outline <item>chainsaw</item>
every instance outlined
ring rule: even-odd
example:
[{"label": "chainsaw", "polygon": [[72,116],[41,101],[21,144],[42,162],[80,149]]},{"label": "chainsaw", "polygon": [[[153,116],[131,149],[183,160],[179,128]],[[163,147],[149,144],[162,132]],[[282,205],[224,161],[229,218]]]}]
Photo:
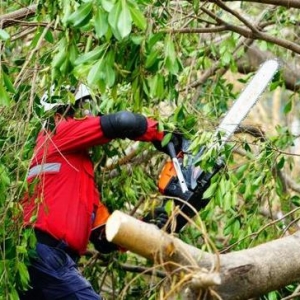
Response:
[{"label": "chainsaw", "polygon": [[[210,185],[212,179],[225,165],[221,155],[225,145],[233,134],[242,121],[248,114],[270,82],[279,68],[279,64],[277,60],[271,59],[264,62],[229,110],[217,128],[213,136],[214,144],[202,147],[196,154],[192,154],[190,149],[191,141],[184,139],[182,141],[182,151],[176,155],[174,146],[171,141],[167,146],[170,156],[172,160],[166,162],[160,174],[158,185],[159,190],[162,195],[167,196],[165,201],[173,198],[175,206],[179,207],[181,212],[176,216],[176,220],[172,228],[172,232],[180,232],[183,227],[187,224],[189,218],[193,217],[208,204],[210,199],[204,199],[203,195]],[[209,147],[217,147],[216,152],[220,156],[216,158],[215,166],[210,171],[203,171],[197,164],[200,158]],[[171,225],[167,230],[171,231]]]}]

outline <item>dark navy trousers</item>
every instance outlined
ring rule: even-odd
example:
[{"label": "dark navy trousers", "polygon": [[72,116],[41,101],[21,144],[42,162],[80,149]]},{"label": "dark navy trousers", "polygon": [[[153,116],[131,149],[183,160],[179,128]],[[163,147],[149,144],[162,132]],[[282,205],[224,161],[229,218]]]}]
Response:
[{"label": "dark navy trousers", "polygon": [[36,255],[31,258],[31,263],[28,269],[30,276],[30,284],[32,288],[19,296],[21,300],[102,300],[102,297],[95,292],[88,281],[84,278],[78,270],[76,264],[67,253],[58,247],[51,247],[37,242],[36,249]]}]

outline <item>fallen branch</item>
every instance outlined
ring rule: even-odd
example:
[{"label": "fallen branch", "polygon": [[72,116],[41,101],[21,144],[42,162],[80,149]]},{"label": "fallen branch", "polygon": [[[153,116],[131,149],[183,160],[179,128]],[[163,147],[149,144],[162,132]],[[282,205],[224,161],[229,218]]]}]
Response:
[{"label": "fallen branch", "polygon": [[[300,231],[293,235],[275,240],[249,249],[223,254],[208,253],[194,247],[183,242],[179,239],[159,229],[154,225],[148,224],[127,215],[119,211],[115,211],[108,220],[106,227],[106,234],[108,240],[115,243],[162,266],[171,274],[186,274],[185,277],[191,279],[188,283],[184,280],[184,287],[189,286],[194,292],[196,296],[200,293],[199,288],[195,282],[195,275],[202,271],[201,278],[203,278],[203,273],[208,272],[210,279],[214,278],[209,287],[216,294],[210,293],[210,299],[215,299],[220,296],[224,300],[241,300],[259,296],[271,291],[277,290],[289,284],[296,282],[300,279],[300,261],[298,258],[298,250],[300,246]],[[211,274],[219,274],[221,281],[217,282],[219,277]],[[215,264],[220,259],[220,265]],[[199,286],[203,287],[200,282]]]}]

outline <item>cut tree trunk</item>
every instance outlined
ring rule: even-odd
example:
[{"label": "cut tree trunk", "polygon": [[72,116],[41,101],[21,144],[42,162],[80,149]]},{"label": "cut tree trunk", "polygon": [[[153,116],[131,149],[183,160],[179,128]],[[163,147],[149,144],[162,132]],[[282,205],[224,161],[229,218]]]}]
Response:
[{"label": "cut tree trunk", "polygon": [[106,234],[108,240],[156,263],[164,266],[165,270],[171,275],[177,276],[182,283],[182,290],[185,295],[184,299],[197,299],[203,291],[211,291],[209,299],[215,299],[214,292],[224,300],[228,299],[233,300],[237,299],[241,300],[259,296],[298,281],[300,277],[300,261],[299,257],[300,241],[300,231],[290,236],[275,240],[249,249],[223,254],[210,253],[202,251],[159,229],[154,225],[145,223],[119,211],[115,211],[108,220],[106,227]]}]

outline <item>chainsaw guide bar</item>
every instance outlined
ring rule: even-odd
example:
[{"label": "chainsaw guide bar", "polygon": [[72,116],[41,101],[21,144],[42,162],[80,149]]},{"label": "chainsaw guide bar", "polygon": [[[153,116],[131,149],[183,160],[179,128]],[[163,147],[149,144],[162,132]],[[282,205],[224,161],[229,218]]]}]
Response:
[{"label": "chainsaw guide bar", "polygon": [[260,67],[254,76],[251,80],[246,86],[238,98],[227,113],[222,121],[219,125],[216,131],[215,136],[221,136],[221,143],[218,144],[221,149],[228,140],[235,131],[239,125],[248,114],[268,85],[277,71],[278,71],[279,65],[278,61],[274,59],[271,59],[264,62]]}]

